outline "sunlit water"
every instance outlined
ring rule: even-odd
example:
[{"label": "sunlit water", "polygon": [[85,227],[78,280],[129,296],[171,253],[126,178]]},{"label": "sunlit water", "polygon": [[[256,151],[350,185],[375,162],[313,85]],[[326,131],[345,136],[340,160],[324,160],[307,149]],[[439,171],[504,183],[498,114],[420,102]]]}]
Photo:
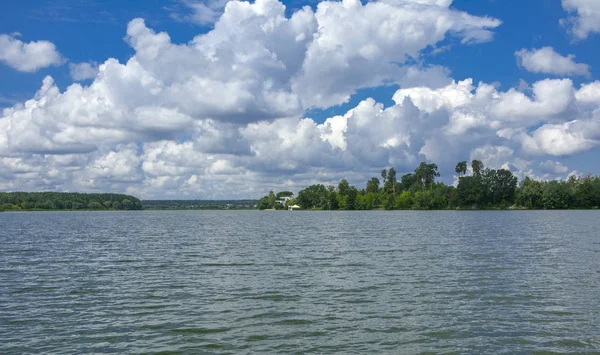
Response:
[{"label": "sunlit water", "polygon": [[45,353],[62,354],[109,353],[238,354],[292,353],[305,354],[456,353],[600,353],[600,211],[482,212],[204,212],[150,212],[0,213],[0,354]]}]

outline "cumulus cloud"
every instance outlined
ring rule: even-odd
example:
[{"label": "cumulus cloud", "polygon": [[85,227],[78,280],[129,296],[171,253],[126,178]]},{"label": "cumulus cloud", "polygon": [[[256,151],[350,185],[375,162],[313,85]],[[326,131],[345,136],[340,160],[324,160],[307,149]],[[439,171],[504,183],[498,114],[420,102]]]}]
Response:
[{"label": "cumulus cloud", "polygon": [[515,52],[519,66],[521,66],[530,72],[556,75],[561,76],[568,76],[572,75],[589,76],[589,66],[586,64],[574,62],[575,56],[571,54],[563,56],[558,53],[551,47],[544,47],[542,48],[529,50],[525,49]]},{"label": "cumulus cloud", "polygon": [[[474,16],[450,8],[451,0],[394,0],[362,4],[358,1],[322,2],[314,10],[307,6],[287,16],[285,6],[274,0],[258,0],[254,2],[229,2],[212,30],[183,44],[173,43],[168,33],[151,30],[141,18],[130,21],[125,38],[135,54],[124,63],[112,58],[98,65],[94,79],[86,84],[75,83],[61,91],[49,76],[32,99],[3,110],[0,116],[0,190],[36,190],[123,191],[144,198],[210,198],[259,197],[270,189],[295,191],[311,183],[337,183],[342,176],[359,185],[385,167],[393,166],[400,172],[408,172],[425,159],[436,162],[444,174],[451,175],[456,161],[478,156],[493,168],[506,166],[522,175],[533,173],[548,156],[568,155],[594,148],[600,140],[598,121],[600,86],[592,82],[577,88],[570,79],[541,79],[523,91],[513,88],[502,90],[490,83],[474,83],[472,79],[452,81],[446,68],[414,65],[423,51],[453,37],[466,44],[489,40],[499,20]],[[308,109],[343,104],[359,89],[395,84],[399,86],[389,107],[369,97],[342,114],[318,121],[306,116]]]},{"label": "cumulus cloud", "polygon": [[577,39],[581,40],[585,39],[591,34],[600,32],[600,22],[597,21],[600,16],[600,2],[593,0],[562,0],[562,6],[564,10],[572,14],[570,17],[561,20],[560,23],[567,28],[573,35]]},{"label": "cumulus cloud", "polygon": [[550,160],[548,160],[539,164],[543,171],[553,174],[564,174],[568,172],[569,171],[568,167],[559,162]]},{"label": "cumulus cloud", "polygon": [[[574,154],[595,147],[600,141],[600,127],[596,111],[600,104],[580,103],[577,98],[591,89],[586,85],[577,91],[569,80],[540,81],[532,85],[539,93],[531,97],[522,94],[527,105],[514,118],[506,119],[497,108],[513,101],[514,89],[503,92],[484,82],[474,86],[471,78],[436,89],[421,87],[399,89],[394,96],[396,104],[386,107],[372,99],[366,99],[342,115],[330,117],[321,124],[310,118],[291,117],[240,124],[204,119],[199,120],[165,108],[140,108],[111,122],[90,120],[90,127],[80,118],[67,125],[67,132],[40,139],[51,127],[30,118],[17,119],[36,127],[29,139],[40,143],[27,144],[15,139],[24,136],[10,116],[0,119],[0,133],[0,146],[4,147],[6,174],[10,175],[14,186],[24,177],[41,179],[41,185],[59,182],[71,189],[88,190],[113,188],[146,197],[236,197],[259,196],[267,189],[298,189],[315,182],[336,183],[343,176],[360,184],[386,166],[394,166],[400,172],[410,171],[424,159],[437,162],[444,173],[451,174],[456,160],[479,159],[488,167],[510,169],[519,176],[554,177],[562,174],[562,167],[548,173],[548,164],[537,164],[520,156],[523,152],[531,157]],[[31,114],[41,106],[52,105],[52,96],[61,96],[49,78],[34,100],[27,102],[24,107],[8,109],[5,113]],[[548,88],[559,87],[557,101],[565,102],[551,109],[545,109],[544,92]],[[97,143],[88,150],[79,151],[72,146],[77,142]],[[122,135],[105,135],[109,127]],[[568,121],[572,113],[579,117],[578,121]],[[534,117],[526,108],[542,114]],[[100,121],[108,126],[101,130]],[[131,144],[137,140],[144,143]]]},{"label": "cumulus cloud", "polygon": [[48,41],[33,41],[26,43],[18,39],[19,34],[0,34],[0,61],[13,68],[19,71],[26,72],[35,72],[40,69],[48,67],[53,65],[58,66],[63,64],[64,60],[57,50],[55,45]]},{"label": "cumulus cloud", "polygon": [[75,81],[81,81],[89,79],[93,79],[97,76],[98,72],[98,64],[93,62],[91,63],[85,62],[80,63],[69,63],[69,69],[71,78]]}]

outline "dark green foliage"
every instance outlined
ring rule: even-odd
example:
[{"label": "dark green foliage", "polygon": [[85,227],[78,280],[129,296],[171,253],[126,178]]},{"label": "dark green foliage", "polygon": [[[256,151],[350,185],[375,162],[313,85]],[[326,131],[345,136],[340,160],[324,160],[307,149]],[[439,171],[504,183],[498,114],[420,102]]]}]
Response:
[{"label": "dark green foliage", "polygon": [[330,191],[324,185],[320,184],[315,184],[317,185],[312,185],[298,193],[297,201],[299,206],[304,209],[327,209],[330,202],[329,195],[330,197]]},{"label": "dark green foliage", "polygon": [[480,176],[480,175],[484,168],[484,164],[481,161],[477,160],[473,160],[471,164],[472,169],[473,171],[473,175],[476,176]]},{"label": "dark green foliage", "polygon": [[467,169],[467,161],[462,161],[458,163],[457,164],[455,170],[455,171],[459,177],[466,175]]},{"label": "dark green foliage", "polygon": [[421,186],[425,189],[431,189],[435,181],[435,177],[441,176],[437,170],[438,168],[436,164],[429,164],[422,162],[419,167],[415,169],[416,180],[420,182]]},{"label": "dark green foliage", "polygon": [[[571,178],[567,181],[536,181],[526,177],[519,185],[516,175],[506,169],[486,169],[481,161],[474,160],[471,164],[473,175],[467,176],[467,161],[457,163],[455,171],[458,175],[458,184],[456,188],[434,181],[439,175],[437,165],[423,162],[411,173],[402,175],[400,182],[396,181],[396,171],[392,168],[382,170],[383,188],[379,187],[380,180],[374,177],[367,181],[365,189],[359,191],[345,179],[341,180],[336,190],[333,186],[327,188],[323,185],[313,185],[301,191],[296,202],[304,209],[360,210],[381,209],[410,209],[431,210],[465,208],[470,209],[498,209],[517,208],[540,209],[562,209],[573,208],[594,209],[600,207],[600,177]],[[269,208],[269,196],[265,196],[259,203],[259,208]]]},{"label": "dark green foliage", "polygon": [[30,210],[34,209],[39,210],[84,210],[91,209],[95,210],[114,209],[122,209],[122,202],[127,201],[127,209],[136,210],[142,209],[142,205],[139,199],[129,195],[104,193],[100,194],[92,193],[88,194],[84,193],[39,192],[10,192],[8,193],[0,192],[0,202],[5,210]]},{"label": "dark green foliage", "polygon": [[[387,194],[390,194],[395,197],[397,180],[396,177],[396,172],[394,168],[393,167],[388,170],[388,172],[387,177],[384,185],[384,189]],[[392,200],[392,204],[393,206],[393,202]]]},{"label": "dark green foliage", "polygon": [[379,190],[379,186],[380,182],[378,178],[374,177],[372,179],[367,182],[366,189],[366,193],[377,193]]}]

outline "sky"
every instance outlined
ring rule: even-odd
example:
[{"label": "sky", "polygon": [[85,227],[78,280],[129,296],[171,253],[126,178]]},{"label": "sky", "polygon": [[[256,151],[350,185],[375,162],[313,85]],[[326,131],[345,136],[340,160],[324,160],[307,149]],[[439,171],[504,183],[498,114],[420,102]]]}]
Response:
[{"label": "sky", "polygon": [[343,177],[360,188],[384,168],[394,167],[399,176],[412,171],[421,162],[436,163],[444,183],[456,183],[454,168],[458,161],[478,159],[487,167],[510,169],[516,176],[545,180],[600,174],[600,21],[600,0],[476,0],[286,1],[271,0],[241,1],[157,0],[135,1],[107,0],[20,0],[0,4],[0,191],[60,191],[129,193],[143,199],[216,199],[259,198],[271,190],[296,192],[313,183],[336,185]]}]

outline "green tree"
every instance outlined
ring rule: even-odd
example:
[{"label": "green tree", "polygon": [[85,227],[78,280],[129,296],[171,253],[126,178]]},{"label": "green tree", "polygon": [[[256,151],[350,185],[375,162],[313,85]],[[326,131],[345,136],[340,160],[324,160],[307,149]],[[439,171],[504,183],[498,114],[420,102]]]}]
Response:
[{"label": "green tree", "polygon": [[538,209],[543,207],[542,202],[543,188],[541,182],[533,180],[527,177],[521,182],[517,194],[517,200],[520,205],[532,209]]},{"label": "green tree", "polygon": [[432,191],[428,190],[424,190],[426,191],[417,191],[414,196],[414,204],[415,208],[422,210],[428,210],[433,208],[433,196]]},{"label": "green tree", "polygon": [[401,178],[400,187],[401,191],[407,191],[412,188],[412,187],[418,183],[418,179],[416,175],[411,173],[410,173],[403,175]]},{"label": "green tree", "polygon": [[89,203],[88,206],[89,209],[102,209],[103,205],[99,202],[97,201],[93,201]]},{"label": "green tree", "polygon": [[422,187],[426,189],[431,189],[435,181],[435,177],[439,177],[440,175],[438,171],[437,172],[438,168],[436,164],[429,164],[422,162],[419,167],[415,169],[415,174]]},{"label": "green tree", "polygon": [[258,209],[262,210],[271,208],[269,204],[269,200],[268,196],[264,196],[257,202]]},{"label": "green tree", "polygon": [[473,160],[471,164],[471,165],[473,171],[473,175],[476,176],[480,176],[484,168],[484,164],[481,161],[477,160]]},{"label": "green tree", "polygon": [[412,195],[410,191],[403,191],[395,200],[395,208],[398,209],[408,209],[412,208],[413,204],[413,199]]},{"label": "green tree", "polygon": [[465,175],[467,171],[467,161],[460,161],[456,166],[455,171],[457,174],[459,178]]},{"label": "green tree", "polygon": [[298,195],[296,199],[301,208],[306,209],[327,209],[328,205],[328,201],[329,193],[328,189],[322,184],[315,184],[317,185],[312,185],[303,190],[299,191]]},{"label": "green tree", "polygon": [[131,200],[127,199],[123,199],[121,202],[123,209],[127,210],[131,210],[133,206],[133,204]]},{"label": "green tree", "polygon": [[459,178],[459,182],[457,188],[458,201],[459,205],[463,207],[468,206],[478,206],[482,196],[482,188],[481,179],[476,176],[464,176]]},{"label": "green tree", "polygon": [[495,178],[493,182],[493,191],[495,204],[500,203],[504,205],[513,203],[515,199],[515,195],[517,187],[518,180],[512,173],[512,172],[506,169],[500,169],[496,171]]},{"label": "green tree", "polygon": [[[386,193],[391,194],[395,199],[396,185],[397,181],[396,176],[396,172],[394,168],[393,167],[388,170],[388,172],[387,177],[384,186]],[[392,204],[393,206],[393,201]]]},{"label": "green tree", "polygon": [[269,191],[268,200],[269,204],[269,208],[275,208],[277,198],[274,192],[273,191]]},{"label": "green tree", "polygon": [[542,199],[543,207],[546,209],[565,209],[569,207],[569,194],[565,183],[561,183],[557,181],[550,181],[545,183],[543,188]]},{"label": "green tree", "polygon": [[366,192],[369,193],[377,193],[379,190],[379,186],[380,182],[378,178],[374,177],[367,181],[366,188]]}]

